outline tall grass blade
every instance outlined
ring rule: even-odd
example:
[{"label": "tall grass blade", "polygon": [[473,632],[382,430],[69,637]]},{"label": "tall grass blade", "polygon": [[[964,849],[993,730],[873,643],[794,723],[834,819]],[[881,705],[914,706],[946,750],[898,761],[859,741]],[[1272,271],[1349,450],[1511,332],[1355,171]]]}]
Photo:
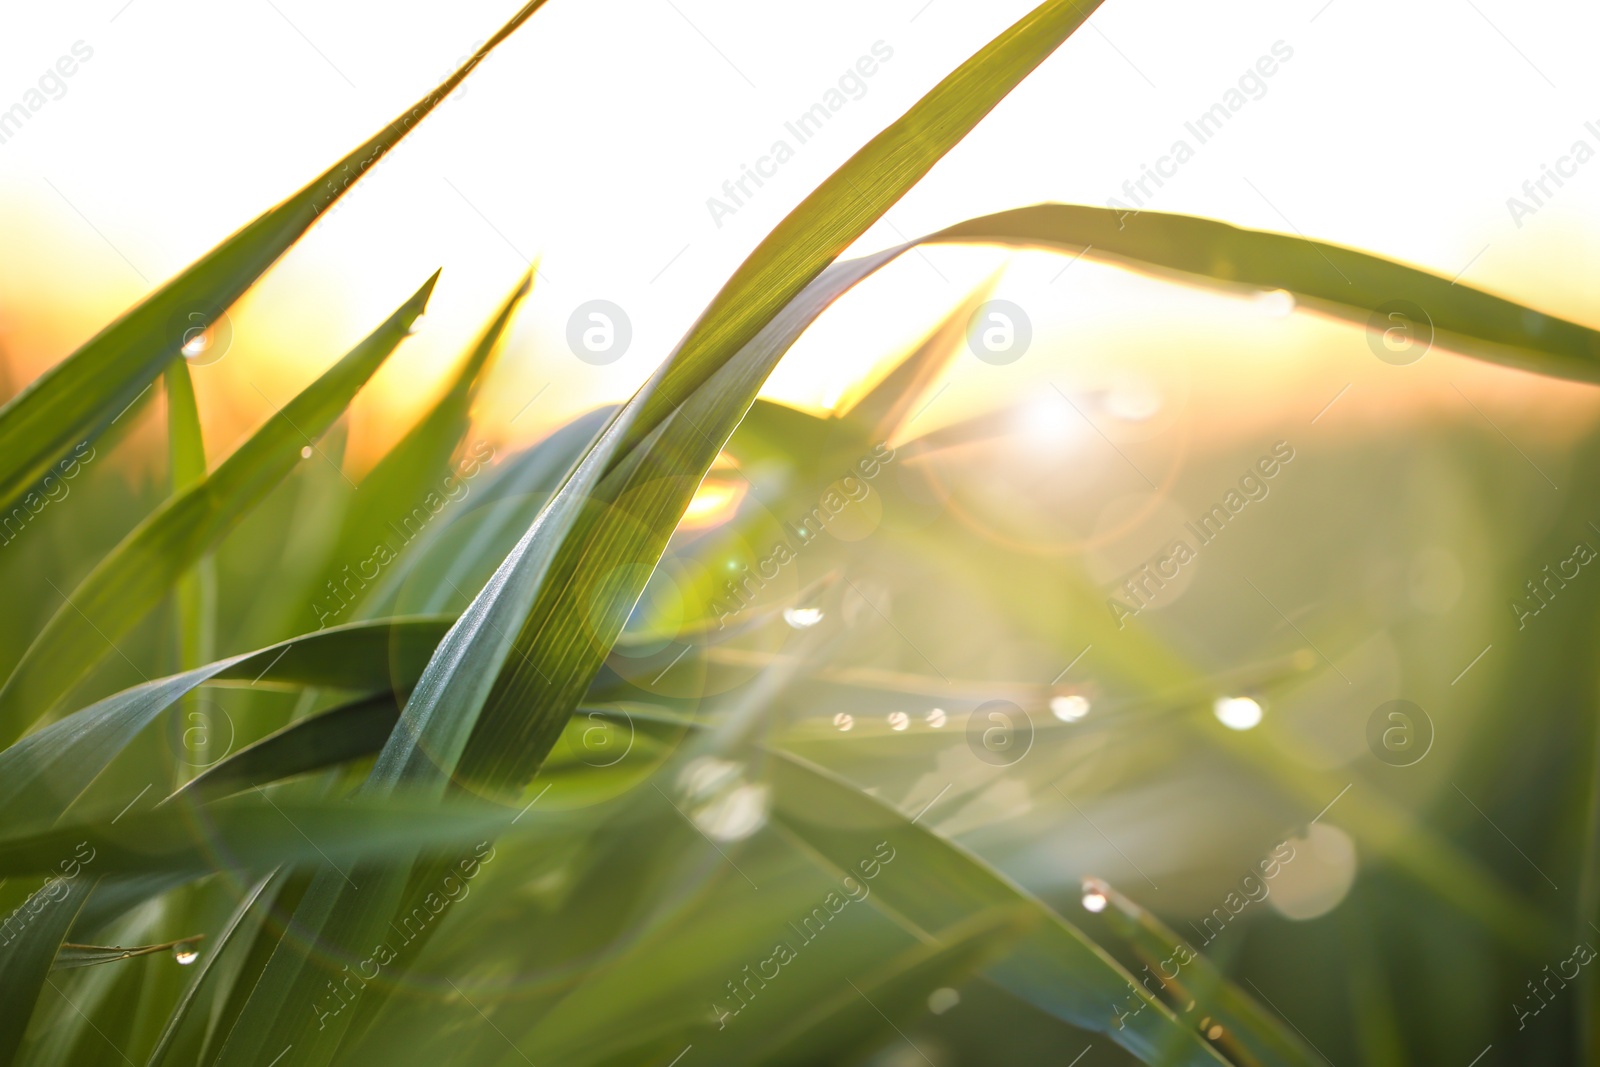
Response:
[{"label": "tall grass blade", "polygon": [[477,64],[543,5],[544,0],[530,0],[456,71],[405,112],[287,200],[261,215],[128,311],[0,408],[0,508],[8,505],[78,443],[93,439],[173,361],[195,330],[213,328],[229,308],[370,167],[378,162],[423,118],[460,85]]},{"label": "tall grass blade", "polygon": [[990,981],[1037,1008],[1080,1028],[1101,1033],[1148,1064],[1165,1050],[1177,1049],[1173,1064],[1196,1065],[1225,1062],[1093,942],[1031,895],[968,853],[827,772],[787,754],[771,764],[774,818],[840,871],[850,872],[884,840],[919,872],[915,880],[894,878],[891,871],[874,881],[874,892],[883,905],[924,931],[934,931],[992,907],[1026,906],[1041,925],[1018,949],[986,970]]},{"label": "tall grass blade", "polygon": [[170,500],[138,526],[85,577],[43,628],[0,690],[0,723],[18,723],[49,711],[113,647],[115,642],[153,608],[194,562],[214,546],[300,462],[355,395],[407,335],[412,323],[423,312],[437,278],[436,273],[384,323],[277,413],[211,475]]},{"label": "tall grass blade", "polygon": [[1591,382],[1600,381],[1600,332],[1423,270],[1367,253],[1303,237],[1246,229],[1210,219],[1149,211],[1133,212],[1071,204],[1039,204],[969,220],[929,236],[929,243],[978,243],[1059,249],[1178,279],[1252,291],[1285,290],[1305,308],[1378,331],[1402,329],[1456,351],[1546,375]]}]

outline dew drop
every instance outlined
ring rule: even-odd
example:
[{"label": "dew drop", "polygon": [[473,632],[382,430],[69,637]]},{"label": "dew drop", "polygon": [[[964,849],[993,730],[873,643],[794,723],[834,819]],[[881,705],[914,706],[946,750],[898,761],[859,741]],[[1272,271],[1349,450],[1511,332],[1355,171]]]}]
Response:
[{"label": "dew drop", "polygon": [[1214,715],[1224,726],[1237,731],[1247,730],[1259,725],[1263,716],[1263,709],[1257,701],[1249,697],[1224,697],[1216,700],[1214,704]]},{"label": "dew drop", "polygon": [[312,447],[308,445],[303,447],[300,451],[300,454],[303,459],[309,459],[313,453]]},{"label": "dew drop", "polygon": [[853,716],[846,713],[839,713],[834,716],[833,721],[834,726],[841,732],[847,732],[852,729],[854,722]]},{"label": "dew drop", "polygon": [[1254,298],[1254,303],[1259,314],[1264,317],[1277,318],[1286,316],[1293,312],[1296,306],[1296,300],[1292,293],[1281,289],[1259,291]]},{"label": "dew drop", "polygon": [[201,332],[188,339],[181,347],[180,351],[186,358],[193,359],[198,357],[210,346],[211,340],[209,334]]},{"label": "dew drop", "polygon": [[1084,718],[1090,709],[1090,702],[1084,697],[1077,694],[1070,694],[1051,698],[1049,705],[1052,714],[1059,720],[1065,722],[1075,722]]},{"label": "dew drop", "polygon": [[926,718],[927,723],[933,728],[938,729],[946,725],[947,719],[947,713],[941,708],[934,708],[927,713]]},{"label": "dew drop", "polygon": [[811,628],[821,622],[824,617],[824,613],[821,609],[813,607],[802,607],[800,608],[785,608],[782,613],[785,622],[792,628],[798,630]]},{"label": "dew drop", "polygon": [[901,732],[907,730],[909,723],[909,717],[905,712],[901,711],[890,712],[887,718],[890,726],[894,731]]},{"label": "dew drop", "polygon": [[1092,913],[1099,913],[1104,911],[1108,903],[1107,890],[1103,883],[1096,879],[1085,879],[1083,883],[1083,890],[1081,901],[1084,908]]},{"label": "dew drop", "polygon": [[677,782],[678,787],[686,797],[692,800],[713,795],[739,780],[744,770],[743,764],[706,755],[698,757],[689,762],[680,773]]},{"label": "dew drop", "polygon": [[710,838],[726,843],[744,839],[760,829],[767,821],[770,792],[768,785],[742,782],[693,812],[693,823]]},{"label": "dew drop", "polygon": [[420,332],[423,326],[425,315],[418,315],[412,322],[408,328],[407,335],[414,335]]},{"label": "dew drop", "polygon": [[930,1011],[937,1015],[942,1015],[957,1006],[960,1002],[960,995],[957,990],[947,987],[942,987],[934,990],[929,994],[927,1003]]},{"label": "dew drop", "polygon": [[188,943],[184,943],[173,946],[173,957],[177,964],[186,966],[194,963],[198,958],[198,951],[190,947]]}]

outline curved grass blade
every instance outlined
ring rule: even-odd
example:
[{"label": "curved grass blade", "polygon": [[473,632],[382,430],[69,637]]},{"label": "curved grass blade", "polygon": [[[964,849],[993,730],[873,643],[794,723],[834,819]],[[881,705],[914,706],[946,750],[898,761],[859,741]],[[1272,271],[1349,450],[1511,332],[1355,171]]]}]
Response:
[{"label": "curved grass blade", "polygon": [[[582,415],[551,433],[547,438],[501,463],[484,480],[477,497],[483,506],[474,514],[474,526],[463,536],[457,526],[465,514],[456,511],[444,522],[427,526],[413,551],[380,577],[365,606],[392,615],[402,586],[407,588],[408,610],[432,613],[463,604],[479,591],[491,573],[495,562],[504,559],[596,438],[616,409],[608,406]],[[450,538],[451,549],[440,554],[438,546]]]},{"label": "curved grass blade", "polygon": [[[202,430],[189,365],[180,359],[169,366],[164,374],[168,407],[168,454],[173,496],[177,496],[204,480],[208,472]],[[177,580],[175,591],[177,668],[181,671],[194,669],[214,659],[216,596],[216,566],[214,556],[207,552]],[[196,708],[194,697],[183,700],[187,708]],[[203,762],[209,761],[203,749],[196,756]]]},{"label": "curved grass blade", "polygon": [[[532,290],[532,270],[522,277],[465,355],[442,396],[397,444],[371,469],[356,491],[336,541],[329,577],[330,585],[339,582],[338,568],[354,560],[371,558],[380,544],[398,556],[432,521],[435,508],[468,492],[465,481],[478,473],[488,456],[479,448],[454,467],[451,462],[470,426],[470,409],[503,336],[523,299]],[[351,590],[357,605],[373,587]]]},{"label": "curved grass blade", "polygon": [[0,408],[0,505],[7,505],[41,477],[77,443],[93,439],[167,367],[198,329],[211,328],[234,302],[311,227],[321,214],[443,100],[496,47],[543,5],[544,0],[530,0],[454,73],[404,113],[287,200],[268,210],[130,309]]},{"label": "curved grass blade", "polygon": [[89,573],[46,624],[0,690],[0,721],[15,722],[50,711],[75,682],[82,678],[116,641],[158,602],[178,579],[301,461],[303,454],[346,408],[352,398],[392,353],[424,309],[437,279],[437,273],[367,338],[286,405],[208,477],[166,503],[134,529]]},{"label": "curved grass blade", "polygon": [[969,320],[981,304],[989,298],[998,279],[997,274],[973,290],[964,301],[951,311],[929,335],[885,377],[851,406],[843,418],[859,428],[858,445],[889,440],[917,414],[928,390],[962,350]]},{"label": "curved grass blade", "polygon": [[923,931],[937,930],[992,907],[1023,905],[1034,912],[1041,925],[1016,951],[986,970],[988,978],[1013,995],[1074,1026],[1104,1034],[1147,1064],[1166,1051],[1177,1050],[1170,1063],[1194,1065],[1226,1063],[1092,941],[1024,890],[958,846],[925,829],[828,772],[786,753],[769,765],[773,790],[773,817],[834,867],[850,873],[863,856],[872,856],[880,841],[911,859],[920,875],[913,881],[884,876],[873,883],[881,905]]},{"label": "curved grass blade", "polygon": [[705,309],[675,351],[644,388],[645,404],[623,441],[625,451],[640,442],[726,362],[730,354],[744,347],[813,279],[821,273],[1098,8],[1100,0],[1047,0],[1000,34],[941,81],[901,117],[867,143],[811,193],[763,239]]},{"label": "curved grass blade", "polygon": [[391,620],[332,628],[141,685],[106,698],[41,729],[0,752],[0,805],[12,827],[54,822],[144,726],[194,688],[209,681],[232,679],[250,684],[277,682],[370,692],[406,690],[416,678],[448,624],[446,620],[424,618]]},{"label": "curved grass blade", "polygon": [[270,868],[279,864],[323,861],[347,868],[357,858],[378,855],[404,855],[472,841],[505,831],[516,812],[495,806],[427,803],[415,799],[337,800],[274,799],[258,791],[251,795],[219,801],[199,809],[176,805],[117,818],[114,811],[40,831],[0,837],[0,877],[36,876],[54,873],[63,857],[89,853],[81,865],[98,876]]},{"label": "curved grass blade", "polygon": [[[1096,880],[1092,884],[1110,904],[1102,913],[1108,927],[1126,942],[1164,984],[1170,983],[1177,998],[1197,1001],[1199,1010],[1224,1026],[1226,1041],[1238,1043],[1254,1061],[1267,1065],[1320,1065],[1321,1055],[1285,1027],[1282,1022],[1231,981],[1208,957],[1197,951],[1148,911],[1104,882]],[[1167,968],[1172,966],[1176,973],[1168,977]]]},{"label": "curved grass blade", "polygon": [[177,495],[206,477],[207,467],[197,403],[188,364],[183,361],[170,366],[164,374],[168,409],[168,455],[173,494]]},{"label": "curved grass blade", "polygon": [[[52,877],[6,920],[10,927],[0,945],[0,1065],[12,1064],[57,951],[79,910],[91,892],[95,878],[75,869],[76,878]],[[73,862],[75,843],[56,842],[53,850],[37,870],[57,874],[56,863]]]},{"label": "curved grass blade", "polygon": [[186,1024],[199,1004],[199,995],[208,985],[218,960],[233,943],[233,939],[255,910],[256,904],[276,879],[280,884],[286,876],[275,871],[256,883],[243,897],[215,939],[177,1003],[168,1014],[166,1022],[153,1047],[146,1067],[158,1067],[168,1061],[169,1054],[175,1049]]},{"label": "curved grass blade", "polygon": [[1037,923],[1037,915],[1024,907],[1002,907],[975,914],[942,931],[930,942],[913,947],[860,979],[852,979],[833,996],[816,1004],[782,1027],[764,1031],[731,1030],[729,1036],[749,1039],[716,1049],[729,1062],[793,1065],[848,1062],[868,1050],[874,1041],[897,1032],[921,1060],[927,1058],[898,1025],[923,1015],[927,997],[935,988],[960,985],[1028,935]]},{"label": "curved grass blade", "polygon": [[203,803],[292,776],[336,765],[378,752],[392,731],[401,711],[392,693],[385,693],[339,706],[294,722],[225,758],[163,800],[163,804],[181,800]]},{"label": "curved grass blade", "polygon": [[[861,959],[860,948],[884,949],[883,932],[856,929],[850,950],[832,949],[827,959],[813,959],[804,979],[784,975],[784,984],[804,982],[804,988],[775,1003],[758,993],[748,1004],[728,995],[727,1008],[713,1004],[711,1018],[722,1012],[718,1027],[707,1026],[706,1009],[659,1004],[660,991],[624,982],[595,996],[560,1001],[549,1013],[546,1024],[514,1043],[514,1051],[491,1061],[506,1067],[519,1063],[515,1050],[530,1046],[535,1060],[575,1065],[668,1062],[688,1039],[709,1062],[729,1064],[797,1065],[857,1063],[884,1038],[911,1046],[910,1060],[922,1061],[923,1052],[901,1027],[926,1014],[926,996],[937,987],[961,985],[1029,933],[1037,920],[1024,908],[998,908],[974,915],[906,949],[890,941],[890,952]],[[674,946],[680,952],[709,938],[710,931],[700,930],[693,942],[683,936],[616,964],[615,972],[662,966]],[[741,916],[736,913],[726,921],[738,931]],[[705,947],[714,957],[723,946],[712,942]],[[795,938],[803,955],[805,942]]]},{"label": "curved grass blade", "polygon": [[[1450,349],[1541,374],[1590,382],[1600,381],[1600,332],[1470,287],[1453,280],[1360,251],[1302,237],[1246,229],[1210,219],[1156,212],[1132,212],[1070,204],[1040,204],[968,220],[928,237],[930,243],[983,243],[1065,250],[1126,265],[1137,270],[1237,288],[1289,291],[1301,306],[1381,332],[1394,327],[1413,331],[1418,340],[1436,340]],[[1392,306],[1401,301],[1421,310],[1424,318],[1416,319],[1416,311]],[[1401,312],[1403,319],[1389,319],[1388,311]]]},{"label": "curved grass blade", "polygon": [[186,945],[196,944],[205,938],[203,934],[158,944],[129,947],[86,945],[63,942],[58,950],[52,970],[66,970],[117,962],[136,957],[172,951]]}]

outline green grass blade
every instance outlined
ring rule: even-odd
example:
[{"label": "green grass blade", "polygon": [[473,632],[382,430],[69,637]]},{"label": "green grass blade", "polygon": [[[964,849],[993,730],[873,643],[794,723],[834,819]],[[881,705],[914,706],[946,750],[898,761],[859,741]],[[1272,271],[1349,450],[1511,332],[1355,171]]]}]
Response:
[{"label": "green grass blade", "polygon": [[1269,1067],[1310,1066],[1322,1063],[1320,1055],[1245,991],[1229,980],[1209,958],[1195,949],[1149,912],[1104,882],[1095,886],[1106,898],[1109,905],[1102,914],[1108,927],[1131,946],[1136,955],[1165,982],[1169,966],[1176,972],[1171,978],[1176,997],[1197,1001],[1197,1011],[1223,1025],[1227,1041],[1240,1043],[1251,1058]]},{"label": "green grass blade", "polygon": [[380,621],[332,628],[210,664],[203,668],[152,681],[110,696],[35,732],[0,753],[0,806],[12,826],[53,822],[147,724],[197,686],[210,681],[234,680],[249,685],[281,683],[368,692],[406,691],[416,679],[449,623],[425,618]]},{"label": "green grass blade", "polygon": [[[216,565],[213,554],[206,553],[176,581],[175,612],[177,667],[180,671],[195,669],[215,658],[214,649],[216,603]],[[173,496],[177,496],[204,480],[208,471],[199,413],[188,363],[181,360],[169,365],[164,375],[168,407],[168,454]],[[193,695],[184,700],[186,707],[198,711]],[[198,759],[206,763],[208,754],[203,751],[195,753]]]},{"label": "green grass blade", "polygon": [[[73,855],[77,843],[58,842],[37,869],[56,876],[30,896],[27,902],[8,918],[13,928],[6,931],[9,939],[0,942],[0,1065],[11,1065],[58,950],[73,920],[91,891],[96,877],[83,873]],[[62,878],[68,863],[73,864],[73,878]]]},{"label": "green grass blade", "polygon": [[[459,467],[451,464],[470,426],[470,409],[501,341],[518,308],[532,288],[531,270],[507,297],[464,356],[441,397],[405,436],[371,469],[355,493],[338,537],[327,580],[337,586],[340,582],[339,570],[355,561],[372,558],[380,545],[398,557],[431,521],[440,500],[455,499],[457,491],[467,494],[466,479],[476,474],[487,458],[481,451],[461,458]],[[375,587],[362,587],[349,591],[358,605]]]},{"label": "green grass blade", "polygon": [[[1401,300],[1422,309],[1439,344],[1456,351],[1546,375],[1591,382],[1600,381],[1600,332],[1538,311],[1435,274],[1366,253],[1307,238],[1241,228],[1210,219],[1148,211],[1135,213],[1081,205],[1040,204],[969,220],[930,236],[929,243],[978,243],[1059,249],[1189,281],[1256,290],[1286,290],[1303,307],[1366,327],[1376,319],[1387,329],[1384,307]],[[1419,337],[1427,325],[1418,321]]]},{"label": "green grass blade", "polygon": [[255,910],[257,903],[275,879],[281,881],[284,876],[276,871],[260,880],[244,894],[232,914],[204,953],[195,973],[168,1016],[165,1024],[153,1047],[146,1067],[161,1067],[176,1048],[187,1023],[199,1005],[201,992],[209,987],[218,960],[233,943],[233,939]]},{"label": "green grass blade", "polygon": [[1079,27],[1099,6],[1098,0],[1047,0],[1000,34],[940,82],[901,117],[866,144],[804,199],[755,249],[713,299],[675,351],[646,387],[647,401],[624,441],[628,447],[640,442],[724,363],[730,354],[752,341],[759,331],[960,141],[987,113]]},{"label": "green grass blade", "polygon": [[[923,944],[917,945],[865,975],[851,979],[835,993],[799,1013],[784,1025],[768,1029],[730,1026],[726,1033],[719,1033],[715,1051],[721,1062],[790,1065],[849,1062],[871,1047],[874,1041],[903,1032],[899,1026],[926,1013],[926,998],[935,988],[960,985],[1026,936],[1036,924],[1036,915],[1023,907],[994,909],[971,916]],[[920,1060],[922,1051],[912,1046]]]},{"label": "green grass blade", "polygon": [[0,692],[0,722],[18,722],[46,712],[110,650],[110,646],[161,600],[178,579],[301,461],[303,452],[342,414],[353,397],[407,335],[413,321],[423,312],[438,275],[434,275],[384,323],[277,413],[208,477],[169,501],[141,523],[83,579],[35,639]]},{"label": "green grass blade", "polygon": [[388,738],[400,713],[393,694],[387,693],[347,703],[296,721],[221,760],[172,794],[163,803],[184,800],[201,803],[300,774],[336,765],[377,752]]},{"label": "green grass blade", "polygon": [[188,364],[183,361],[169,366],[164,375],[168,407],[168,455],[173,494],[177,495],[200,481],[206,476],[207,466],[198,408]]},{"label": "green grass blade", "polygon": [[[396,614],[395,602],[405,586],[408,611],[433,613],[455,608],[479,591],[500,560],[506,558],[614,414],[615,408],[600,408],[569,422],[535,445],[497,465],[477,489],[478,509],[472,512],[471,528],[462,536],[457,525],[467,514],[457,510],[425,529],[416,547],[380,578],[366,605],[367,610],[382,609],[382,614]],[[438,550],[442,542],[451,545],[448,551]]]},{"label": "green grass blade", "polygon": [[82,866],[96,876],[245,869],[265,870],[284,863],[330,862],[350,871],[352,862],[366,856],[408,854],[476,841],[503,832],[516,812],[480,804],[442,806],[413,799],[337,800],[274,799],[259,792],[215,802],[200,809],[177,805],[121,816],[114,810],[40,831],[0,836],[0,877],[48,875],[81,847],[92,856]]},{"label": "green grass blade", "polygon": [[860,433],[855,443],[859,447],[889,440],[918,411],[929,388],[963,350],[968,321],[980,305],[990,297],[997,275],[975,289],[963,302],[950,312],[926,338],[882,380],[850,407],[844,418],[859,427]]},{"label": "green grass blade", "polygon": [[7,505],[41,478],[77,443],[93,439],[168,366],[197,326],[209,327],[312,226],[319,216],[461,83],[483,58],[541,7],[545,0],[530,0],[454,73],[405,112],[286,201],[268,210],[128,311],[0,408],[0,506]]},{"label": "green grass blade", "polygon": [[1011,994],[1075,1026],[1103,1034],[1148,1064],[1165,1050],[1178,1049],[1174,1064],[1196,1065],[1226,1062],[1133,980],[1107,953],[1035,898],[973,856],[826,771],[786,753],[771,763],[774,819],[839,870],[851,872],[884,841],[919,872],[915,880],[894,877],[892,869],[872,883],[878,902],[923,931],[938,930],[991,907],[1027,906],[1041,924],[1020,948],[987,970],[988,977]]}]

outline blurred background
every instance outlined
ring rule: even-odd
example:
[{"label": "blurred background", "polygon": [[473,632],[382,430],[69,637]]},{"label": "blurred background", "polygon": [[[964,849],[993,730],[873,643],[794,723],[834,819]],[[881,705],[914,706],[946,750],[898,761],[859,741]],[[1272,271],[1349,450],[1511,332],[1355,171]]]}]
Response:
[{"label": "blurred background", "polygon": [[[1023,357],[999,367],[963,351],[920,399],[869,499],[755,605],[820,610],[752,643],[754,660],[807,631],[824,642],[831,678],[786,696],[787,742],[909,813],[915,811],[1098,934],[1081,879],[1104,878],[1249,982],[1331,1062],[1574,1063],[1582,1002],[1572,989],[1527,1021],[1529,985],[1581,940],[1595,794],[1594,625],[1600,582],[1586,567],[1542,603],[1526,587],[1600,539],[1596,390],[1462,358],[1436,346],[1405,366],[1386,361],[1373,334],[1300,311],[1280,295],[1211,292],[1046,252],[936,247],[910,253],[844,297],[796,344],[697,500],[608,679],[677,701],[647,632],[702,612],[719,564],[753,563],[790,512],[768,511],[753,487],[828,486],[861,457],[811,447],[829,415],[846,411],[980,285],[1026,312],[1033,338]],[[462,348],[522,272],[537,264],[535,287],[477,403],[474,434],[506,456],[642,383],[750,249],[837,165],[1030,4],[925,0],[756,7],[717,0],[555,1],[493,56],[233,310],[228,350],[192,368],[212,465],[442,265],[427,323],[360,396],[328,451],[358,478],[430,403]],[[1579,140],[1600,151],[1600,75],[1584,53],[1600,24],[1590,4],[1331,0],[1205,5],[1111,0],[859,243],[873,251],[991,211],[1051,200],[1188,213],[1370,250],[1588,326],[1600,326],[1587,291],[1600,260],[1600,162],[1528,192]],[[29,115],[0,128],[0,387],[12,394],[156,285],[308,179],[448,73],[517,6],[510,3],[339,5],[111,0],[0,12],[0,113],[22,101]],[[81,477],[0,560],[13,606],[0,659],[9,668],[64,588],[167,492],[160,389],[121,419]],[[219,653],[236,652],[315,627],[308,605],[273,601],[250,584],[306,552],[303,517],[338,508],[338,474],[308,463],[221,551]],[[982,1063],[992,1040],[1068,1063],[1088,1040],[974,982],[876,1062]],[[1279,469],[1147,604],[1122,590],[1270,456]],[[880,61],[827,124],[735,204],[733,184],[865,55]],[[1266,55],[1279,59],[1229,121],[1158,187],[1135,183]],[[953,728],[992,698],[1016,704],[1034,747],[1012,761],[985,763]],[[632,326],[626,351],[603,367],[575,358],[568,321],[589,300],[613,302]],[[1200,925],[1284,841],[1297,856],[1218,938]],[[705,670],[689,688],[709,702],[753,677]],[[36,110],[25,101],[62,55],[78,60]],[[108,662],[88,687],[97,694],[137,680],[128,663]],[[1385,746],[1396,699],[1421,748]],[[293,701],[262,697],[257,736],[294,713]],[[1097,1040],[1083,1064],[1128,1062]]]}]

